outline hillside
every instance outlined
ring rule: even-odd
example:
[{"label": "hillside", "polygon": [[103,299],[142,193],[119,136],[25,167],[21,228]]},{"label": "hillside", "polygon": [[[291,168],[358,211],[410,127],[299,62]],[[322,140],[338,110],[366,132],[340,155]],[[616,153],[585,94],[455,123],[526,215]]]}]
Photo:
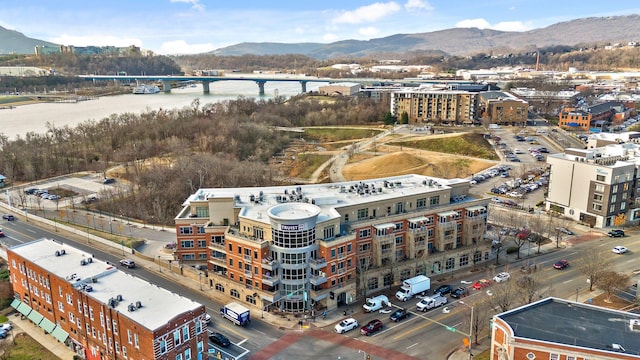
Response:
[{"label": "hillside", "polygon": [[10,30],[0,26],[0,54],[33,54],[36,45],[55,46],[59,46],[56,44],[41,40],[30,38],[19,32],[18,31]]}]

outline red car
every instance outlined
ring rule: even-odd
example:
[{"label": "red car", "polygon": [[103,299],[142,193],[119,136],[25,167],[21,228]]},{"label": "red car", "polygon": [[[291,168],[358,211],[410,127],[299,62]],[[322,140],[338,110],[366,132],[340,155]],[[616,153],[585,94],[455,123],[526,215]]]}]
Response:
[{"label": "red car", "polygon": [[561,270],[569,266],[569,262],[568,261],[563,259],[564,260],[559,260],[558,262],[554,263],[553,268]]},{"label": "red car", "polygon": [[477,281],[472,285],[472,288],[476,290],[480,290],[488,287],[491,285],[491,281],[486,279],[481,279]]},{"label": "red car", "polygon": [[380,320],[376,319],[374,319],[361,328],[361,334],[367,336],[368,336],[382,329],[383,325],[383,324]]}]

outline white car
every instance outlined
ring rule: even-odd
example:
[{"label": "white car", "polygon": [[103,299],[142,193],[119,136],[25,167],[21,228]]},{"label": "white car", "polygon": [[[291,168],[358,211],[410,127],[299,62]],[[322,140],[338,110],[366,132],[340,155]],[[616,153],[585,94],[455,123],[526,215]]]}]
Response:
[{"label": "white car", "polygon": [[353,318],[348,318],[343,320],[339,323],[340,324],[335,325],[334,331],[337,333],[341,334],[357,328],[358,328],[358,321]]},{"label": "white car", "polygon": [[627,252],[629,250],[626,247],[622,246],[616,246],[613,248],[613,252],[617,254],[623,254]]},{"label": "white car", "polygon": [[493,278],[493,280],[494,282],[499,283],[505,282],[510,279],[510,274],[507,272],[502,272],[498,274]]},{"label": "white car", "polygon": [[8,322],[6,323],[2,323],[4,324],[0,325],[0,331],[10,331],[12,328],[12,324]]}]

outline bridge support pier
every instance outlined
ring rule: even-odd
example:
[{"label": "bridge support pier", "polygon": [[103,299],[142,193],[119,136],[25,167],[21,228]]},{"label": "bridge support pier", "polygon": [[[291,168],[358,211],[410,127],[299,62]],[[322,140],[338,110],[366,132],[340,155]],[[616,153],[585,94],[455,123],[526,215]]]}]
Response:
[{"label": "bridge support pier", "polygon": [[203,93],[205,94],[209,94],[210,92],[210,81],[202,81]]},{"label": "bridge support pier", "polygon": [[264,88],[266,81],[256,80],[256,84],[258,85],[259,89],[259,94],[260,96],[264,96],[265,94],[265,90]]},{"label": "bridge support pier", "polygon": [[299,81],[301,85],[302,91],[302,93],[306,93],[307,91],[306,89],[307,81],[302,80],[300,81]]},{"label": "bridge support pier", "polygon": [[162,80],[163,86],[163,91],[166,93],[170,93],[171,91],[171,85],[169,80]]}]

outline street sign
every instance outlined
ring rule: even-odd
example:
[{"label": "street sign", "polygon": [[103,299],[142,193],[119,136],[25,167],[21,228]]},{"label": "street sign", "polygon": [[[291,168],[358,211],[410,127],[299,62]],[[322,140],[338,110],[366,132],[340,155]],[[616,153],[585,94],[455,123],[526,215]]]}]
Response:
[{"label": "street sign", "polygon": [[448,331],[455,332],[456,332],[456,329],[453,327],[449,326],[445,326],[445,327]]}]

